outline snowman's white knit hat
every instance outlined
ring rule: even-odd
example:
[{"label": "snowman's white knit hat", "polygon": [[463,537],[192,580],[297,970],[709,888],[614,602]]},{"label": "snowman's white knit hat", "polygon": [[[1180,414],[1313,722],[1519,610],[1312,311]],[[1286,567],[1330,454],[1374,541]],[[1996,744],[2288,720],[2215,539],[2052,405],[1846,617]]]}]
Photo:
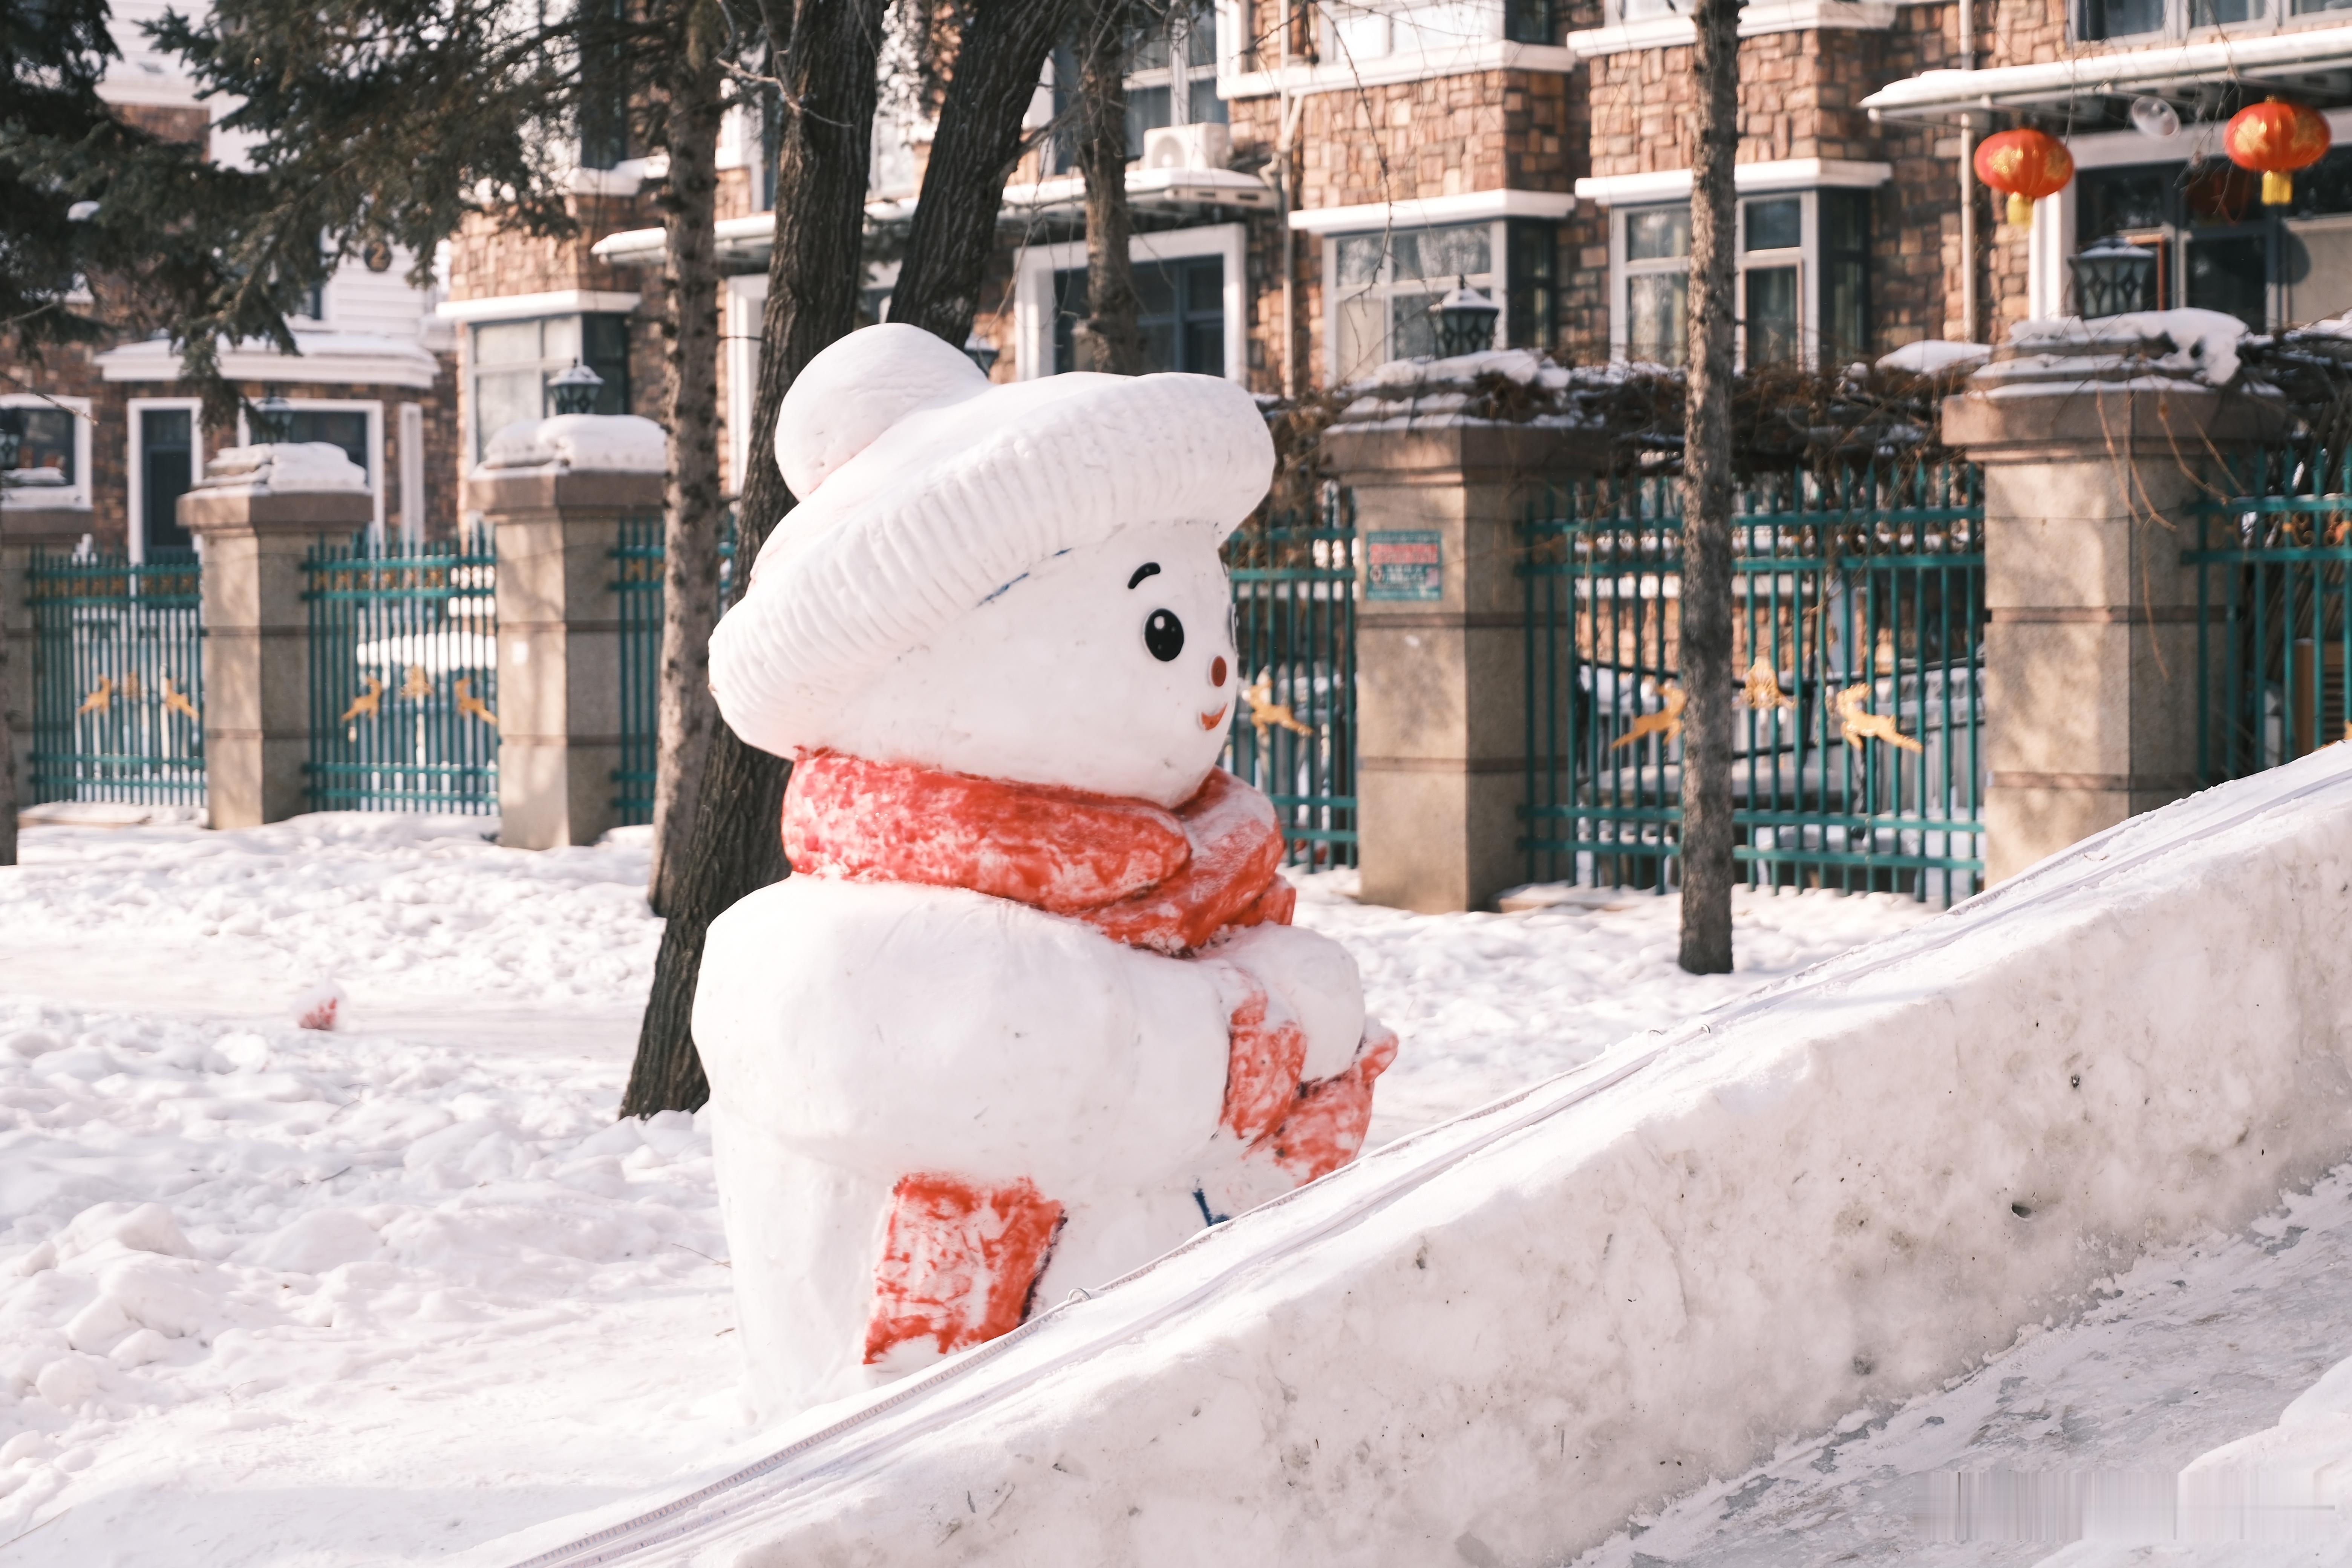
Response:
[{"label": "snowman's white knit hat", "polygon": [[1139,524],[1196,523],[1221,541],[1245,518],[1268,489],[1275,454],[1255,401],[1234,383],[1190,374],[1125,377],[1079,373],[995,386],[963,353],[910,324],[884,324],[857,331],[824,350],[796,378],[782,406],[775,439],[778,465],[799,502],[765,541],[742,601],[721,620],[711,642],[711,682],[724,717],[748,743],[782,755],[819,743],[831,721],[885,668],[1055,555]]}]

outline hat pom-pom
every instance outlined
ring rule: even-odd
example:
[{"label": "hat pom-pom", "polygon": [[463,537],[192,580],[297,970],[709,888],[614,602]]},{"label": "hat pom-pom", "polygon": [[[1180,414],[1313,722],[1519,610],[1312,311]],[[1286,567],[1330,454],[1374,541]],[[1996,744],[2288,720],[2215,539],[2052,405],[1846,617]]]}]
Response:
[{"label": "hat pom-pom", "polygon": [[829,476],[911,413],[967,399],[987,389],[990,379],[967,355],[927,331],[903,323],[885,323],[857,331],[830,345],[804,368],[785,396],[776,426],[775,451],[780,471],[796,498],[807,500]]}]

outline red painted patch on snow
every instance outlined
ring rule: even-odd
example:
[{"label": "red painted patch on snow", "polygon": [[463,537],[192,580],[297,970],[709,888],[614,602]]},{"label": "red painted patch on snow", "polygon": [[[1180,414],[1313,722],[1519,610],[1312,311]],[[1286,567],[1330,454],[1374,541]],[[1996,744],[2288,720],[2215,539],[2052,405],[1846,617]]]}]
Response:
[{"label": "red painted patch on snow", "polygon": [[920,1173],[902,1177],[894,1189],[864,1349],[864,1362],[877,1364],[898,1345],[928,1339],[947,1354],[998,1337],[1021,1324],[1063,1221],[1064,1208],[1025,1180],[997,1187],[984,1187],[948,1174]]},{"label": "red painted patch on snow", "polygon": [[1302,1087],[1290,1112],[1259,1145],[1301,1184],[1348,1163],[1360,1151],[1370,1120],[1375,1080],[1395,1058],[1397,1036],[1376,1025],[1368,1033],[1353,1065],[1338,1076]]},{"label": "red painted patch on snow", "polygon": [[1245,1141],[1253,1141],[1272,1129],[1297,1102],[1307,1044],[1303,1029],[1290,1018],[1270,1020],[1266,991],[1251,982],[1253,994],[1231,1013],[1228,1078],[1220,1123]]},{"label": "red painted patch on snow", "polygon": [[1088,921],[1117,940],[1173,954],[1198,948],[1229,927],[1287,920],[1295,897],[1276,875],[1284,841],[1265,796],[1223,770],[1213,771],[1196,795],[1173,812],[1145,802],[819,753],[796,763],[785,800],[782,826],[785,853],[796,870],[821,875],[962,888]]},{"label": "red painted patch on snow", "polygon": [[297,1019],[298,1026],[307,1030],[333,1031],[337,1025],[338,999],[331,997],[316,1004],[299,1014]]}]

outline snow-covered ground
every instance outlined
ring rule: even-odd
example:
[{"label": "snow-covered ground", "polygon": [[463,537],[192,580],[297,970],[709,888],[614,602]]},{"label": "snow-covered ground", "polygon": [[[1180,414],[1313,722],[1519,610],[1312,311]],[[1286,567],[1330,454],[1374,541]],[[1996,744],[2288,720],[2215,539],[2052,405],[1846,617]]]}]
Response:
[{"label": "snow-covered ground", "polygon": [[[481,820],[320,816],[249,833],[33,828],[20,870],[0,874],[0,1564],[423,1563],[531,1522],[638,1492],[753,1436],[737,1397],[728,1283],[705,1140],[687,1116],[612,1122],[658,931],[643,909],[639,845],[520,855],[490,847]],[[2352,1179],[2340,1173],[2248,1233],[2143,1260],[2085,1320],[2043,1331],[1945,1391],[1791,1443],[1753,1474],[1716,1479],[1581,1561],[1587,1567],[1904,1561],[2117,1568],[2135,1563],[2352,1563],[2347,1543],[2059,1547],[2069,1514],[2158,1499],[2124,1526],[2154,1536],[2176,1472],[2216,1447],[2266,1434],[2231,1452],[2319,1497],[2352,1447],[2341,1373],[2273,1425],[2352,1345]],[[1674,902],[1634,894],[1513,916],[1419,917],[1353,904],[1343,875],[1307,879],[1300,920],[1348,943],[1406,1049],[1382,1090],[1376,1141],[1413,1130],[1927,915],[1896,900],[1740,896],[1738,974],[1696,981],[1674,968]],[[1924,1474],[1987,1471],[1964,1544],[1923,1540]],[[338,1033],[294,1028],[293,998],[327,981],[346,994]]]},{"label": "snow-covered ground", "polygon": [[[530,1522],[642,1489],[751,1435],[736,1395],[730,1297],[706,1139],[685,1116],[613,1123],[659,928],[644,911],[639,844],[525,855],[486,844],[483,820],[322,816],[240,834],[173,826],[28,829],[20,869],[0,874],[0,1563],[302,1564],[425,1561]],[[1406,1037],[1374,1131],[1381,1142],[1584,1060],[1615,1039],[1698,1012],[1927,912],[1895,900],[1739,896],[1739,973],[1696,981],[1675,969],[1674,902],[1643,895],[1516,916],[1419,917],[1352,904],[1343,875],[1310,878],[1299,917],[1358,953],[1374,1007]],[[338,1033],[296,1029],[294,998],[326,982],[345,994]]]}]

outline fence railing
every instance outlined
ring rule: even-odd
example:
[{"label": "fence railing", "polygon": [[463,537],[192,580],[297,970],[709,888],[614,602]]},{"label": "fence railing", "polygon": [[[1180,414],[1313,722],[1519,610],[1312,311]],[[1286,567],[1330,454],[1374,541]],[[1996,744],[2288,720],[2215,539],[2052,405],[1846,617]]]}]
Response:
[{"label": "fence railing", "polygon": [[1333,486],[1312,514],[1282,513],[1247,524],[1230,538],[1223,551],[1231,581],[1241,692],[1231,721],[1225,766],[1269,795],[1285,827],[1289,863],[1337,868],[1357,864],[1356,595],[1359,548],[1351,495]]},{"label": "fence railing", "polygon": [[191,552],[138,563],[119,553],[55,553],[35,551],[29,562],[26,590],[34,629],[29,801],[108,801],[202,805],[206,794],[203,747],[200,565]]},{"label": "fence railing", "polygon": [[[658,748],[658,692],[665,600],[665,518],[657,513],[623,519],[618,542],[609,555],[614,563],[613,588],[618,599],[621,762],[611,776],[615,791],[611,802],[624,826],[652,822]],[[736,522],[730,514],[720,544],[719,609],[723,616],[732,597],[737,534]]]},{"label": "fence railing", "polygon": [[364,536],[347,544],[322,541],[307,552],[303,564],[310,643],[310,741],[305,788],[311,808],[492,814],[498,810],[496,559],[486,531],[462,542],[428,542],[399,555],[371,554]]},{"label": "fence railing", "polygon": [[[1759,478],[1742,494],[1734,524],[1735,662],[1745,681],[1735,743],[1735,851],[1753,884],[1895,890],[1948,902],[1975,891],[1982,874],[1982,504],[1978,470],[1967,464],[1857,466],[1828,479],[1795,471]],[[1679,667],[1680,487],[1673,479],[1598,479],[1549,491],[1531,510],[1526,527],[1527,785],[1522,815],[1528,879],[1664,889],[1672,879],[1682,816]]]},{"label": "fence railing", "polygon": [[2181,560],[2196,572],[2198,615],[2197,737],[2199,782],[2209,785],[2273,767],[2352,735],[2352,693],[2345,674],[2352,660],[2352,616],[2347,616],[2347,582],[2352,582],[2352,453],[2303,444],[2260,449],[2216,469],[2218,496],[2192,506],[2194,541]]}]

